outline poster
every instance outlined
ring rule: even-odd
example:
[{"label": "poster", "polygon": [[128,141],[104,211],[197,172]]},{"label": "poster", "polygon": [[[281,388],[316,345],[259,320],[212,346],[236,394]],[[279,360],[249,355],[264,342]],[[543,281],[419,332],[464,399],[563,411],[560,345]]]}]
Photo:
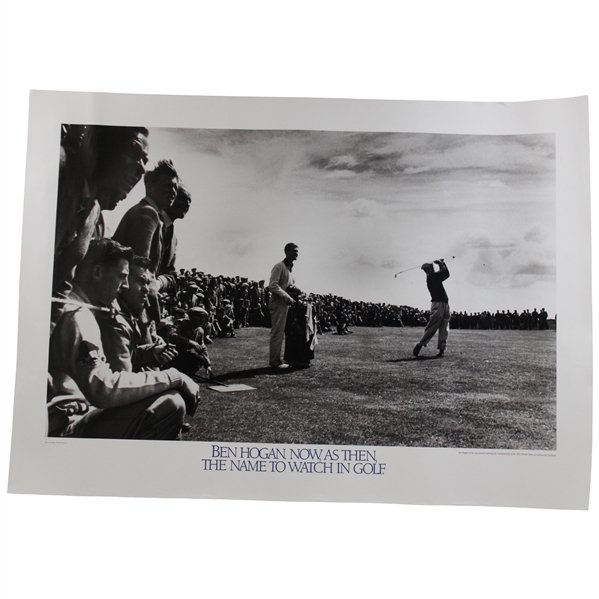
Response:
[{"label": "poster", "polygon": [[[33,92],[31,99],[22,279],[18,370],[10,483],[12,492],[175,497],[192,497],[527,506],[583,509],[587,505],[589,480],[591,376],[590,334],[578,315],[590,312],[590,267],[588,121],[585,98],[512,104],[494,104],[243,98],[199,98]],[[171,159],[192,197],[190,212],[176,226],[178,267],[250,285],[267,277],[290,240],[300,247],[293,274],[308,303],[317,309],[321,329],[310,367],[277,374],[268,369],[269,330],[262,326],[240,326],[208,347],[219,387],[243,383],[252,388],[222,394],[201,384],[199,408],[178,442],[48,436],[46,397],[48,362],[49,331],[61,136],[82,126],[145,127],[148,140],[147,171],[161,159]],[[420,265],[443,257],[451,275],[445,284],[453,313],[445,356],[436,358],[433,341],[415,357],[414,346],[422,337],[430,299]],[[115,233],[124,214],[145,197],[141,180],[115,210],[102,212],[106,230]],[[548,315],[546,328],[532,314],[542,308]],[[506,324],[501,314],[518,310],[518,319]]]}]

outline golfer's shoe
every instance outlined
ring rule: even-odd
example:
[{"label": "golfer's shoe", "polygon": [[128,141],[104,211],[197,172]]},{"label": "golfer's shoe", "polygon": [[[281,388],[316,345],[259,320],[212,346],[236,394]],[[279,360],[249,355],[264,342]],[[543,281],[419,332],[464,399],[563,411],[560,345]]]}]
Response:
[{"label": "golfer's shoe", "polygon": [[422,350],[422,346],[420,344],[416,344],[416,345],[413,350],[413,355],[418,358],[421,348]]},{"label": "golfer's shoe", "polygon": [[282,370],[291,368],[291,365],[286,363],[283,363],[278,365],[272,366],[270,367],[276,370]]},{"label": "golfer's shoe", "polygon": [[437,355],[438,358],[440,358],[444,357],[444,350],[439,350],[438,354]]}]

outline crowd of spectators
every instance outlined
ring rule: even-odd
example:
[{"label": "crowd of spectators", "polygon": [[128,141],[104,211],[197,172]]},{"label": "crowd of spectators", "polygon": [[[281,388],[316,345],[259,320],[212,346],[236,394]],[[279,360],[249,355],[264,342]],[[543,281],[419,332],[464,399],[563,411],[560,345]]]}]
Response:
[{"label": "crowd of spectators", "polygon": [[[268,304],[269,292],[264,280],[256,282],[247,278],[207,274],[193,268],[189,270],[180,269],[174,278],[169,289],[161,294],[162,317],[167,318],[174,314],[173,310],[188,310],[193,307],[201,307],[209,313],[208,329],[210,338],[234,336],[237,329],[247,327],[270,327]],[[399,306],[385,303],[352,301],[336,295],[306,294],[305,299],[313,305],[318,334],[350,334],[350,327],[425,327],[430,311],[403,305]],[[473,313],[453,312],[450,325],[454,329],[548,330],[548,316],[546,310],[525,310],[521,313],[508,311]]]},{"label": "crowd of spectators", "polygon": [[[210,364],[201,333],[202,314],[196,314],[196,328],[188,327],[189,337],[185,336],[178,322],[160,323],[159,288],[173,283],[175,245],[174,220],[185,217],[191,201],[171,161],[160,161],[154,169],[147,170],[149,131],[142,127],[121,127],[88,125],[62,125],[59,169],[48,373],[47,436],[69,436],[94,438],[177,439],[186,425],[185,416],[193,416],[199,400],[199,387],[193,376],[202,365],[211,374]],[[107,237],[102,212],[114,209],[143,177],[147,195],[125,214],[112,240]],[[165,338],[157,333],[162,323],[168,333]]]},{"label": "crowd of spectators", "polygon": [[[531,312],[527,309],[520,313],[516,310],[512,311],[508,310],[497,311],[493,313],[486,311],[479,313],[454,312],[451,317],[450,327],[454,329],[510,330],[548,330],[550,327],[550,322],[548,314],[543,307],[539,312],[536,308]],[[556,323],[554,319],[552,323],[554,327]]]}]

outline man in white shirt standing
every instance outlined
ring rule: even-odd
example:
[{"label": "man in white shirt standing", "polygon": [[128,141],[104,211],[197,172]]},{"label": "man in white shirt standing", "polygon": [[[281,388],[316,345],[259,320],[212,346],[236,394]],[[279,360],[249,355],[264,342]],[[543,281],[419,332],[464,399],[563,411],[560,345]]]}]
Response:
[{"label": "man in white shirt standing", "polygon": [[296,302],[286,291],[295,285],[292,272],[294,262],[298,257],[298,245],[289,242],[285,247],[285,259],[274,266],[271,273],[268,287],[270,291],[269,308],[271,315],[270,354],[269,364],[272,368],[281,369],[289,368],[288,364],[283,363],[281,357],[285,332],[285,327],[288,309]]}]

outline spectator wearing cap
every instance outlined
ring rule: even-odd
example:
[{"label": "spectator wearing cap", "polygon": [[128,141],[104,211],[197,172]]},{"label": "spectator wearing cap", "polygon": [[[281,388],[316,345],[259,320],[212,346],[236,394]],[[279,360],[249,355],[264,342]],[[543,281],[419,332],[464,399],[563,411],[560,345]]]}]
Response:
[{"label": "spectator wearing cap", "polygon": [[264,315],[262,307],[264,296],[264,289],[257,282],[253,281],[249,289],[249,311],[248,320],[249,326],[256,327],[263,326]]},{"label": "spectator wearing cap", "polygon": [[235,328],[248,328],[248,316],[250,303],[249,284],[245,281],[244,281],[237,284],[235,292],[234,308],[235,324]]},{"label": "spectator wearing cap", "polygon": [[210,359],[205,341],[205,334],[206,328],[209,318],[209,314],[204,308],[198,307],[193,307],[188,312],[189,319],[194,328],[193,333],[193,339],[199,346],[195,351],[200,359],[200,368],[205,368],[208,378],[213,379],[213,373]]},{"label": "spectator wearing cap", "polygon": [[[202,365],[202,354],[203,350],[200,344],[196,340],[195,330],[197,327],[189,316],[189,312],[182,308],[174,308],[174,318],[165,319],[160,324],[158,332],[168,344],[172,345],[177,349],[178,354],[169,365],[190,376],[194,375]],[[205,349],[204,338],[202,341]]]},{"label": "spectator wearing cap", "polygon": [[[162,259],[158,269],[157,275],[162,289],[167,284],[171,284],[171,278],[176,275],[176,268],[175,268],[177,244],[177,239],[174,228],[174,221],[185,218],[191,206],[191,194],[180,182],[175,199],[171,206],[164,209],[161,216],[164,224],[164,247]],[[191,273],[195,274],[196,269],[194,268]]]},{"label": "spectator wearing cap", "polygon": [[187,285],[183,292],[182,297],[182,302],[187,309],[198,306],[201,301],[200,294],[201,296],[200,289],[195,283],[190,283],[192,284]]},{"label": "spectator wearing cap", "polygon": [[234,330],[234,320],[232,314],[232,306],[231,301],[227,299],[223,299],[219,306],[216,309],[216,322],[218,323],[219,335],[221,337],[225,337],[229,335],[233,338],[236,336]]}]

